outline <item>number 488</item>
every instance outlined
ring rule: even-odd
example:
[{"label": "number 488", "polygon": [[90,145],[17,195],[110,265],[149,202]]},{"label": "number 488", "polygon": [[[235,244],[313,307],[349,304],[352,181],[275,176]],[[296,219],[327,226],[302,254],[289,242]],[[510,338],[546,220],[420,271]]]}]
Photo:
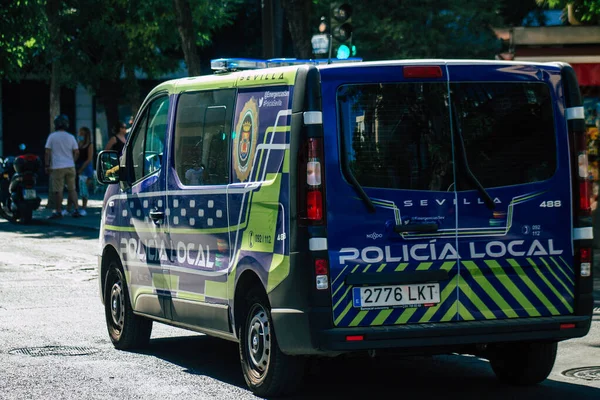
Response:
[{"label": "number 488", "polygon": [[554,201],[543,201],[540,205],[540,207],[546,207],[550,208],[561,207],[562,205],[560,200],[556,200]]}]

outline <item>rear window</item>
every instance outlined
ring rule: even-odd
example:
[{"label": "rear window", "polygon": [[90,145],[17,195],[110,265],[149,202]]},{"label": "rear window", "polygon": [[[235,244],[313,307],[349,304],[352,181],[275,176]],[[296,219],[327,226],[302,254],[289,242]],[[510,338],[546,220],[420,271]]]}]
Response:
[{"label": "rear window", "polygon": [[[402,83],[347,85],[340,87],[337,96],[343,152],[351,172],[362,186],[384,188],[441,191],[452,189],[453,177],[451,129],[455,129],[456,138],[462,137],[470,169],[484,187],[498,187],[546,180],[552,176],[556,167],[556,145],[551,97],[548,87],[542,83],[470,83],[451,83],[451,108],[446,83]],[[459,179],[458,190],[474,189]]]},{"label": "rear window", "polygon": [[340,123],[346,157],[351,172],[362,186],[371,187],[421,190],[446,191],[453,182],[449,113],[446,99],[447,87],[446,83],[401,83],[397,84],[367,84],[342,86],[338,91],[337,97],[340,113]]},{"label": "rear window", "polygon": [[[542,83],[453,83],[451,87],[453,103],[457,116],[457,127],[462,135],[470,169],[484,187],[498,187],[541,181],[551,178],[556,168],[556,144],[551,96],[548,87]],[[470,187],[464,185],[458,189]]]}]

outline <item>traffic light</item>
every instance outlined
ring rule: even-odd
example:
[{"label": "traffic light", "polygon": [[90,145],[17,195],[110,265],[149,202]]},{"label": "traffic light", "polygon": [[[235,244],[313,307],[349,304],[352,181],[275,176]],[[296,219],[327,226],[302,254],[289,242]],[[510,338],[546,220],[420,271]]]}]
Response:
[{"label": "traffic light", "polygon": [[352,22],[352,8],[348,3],[336,2],[332,2],[330,5],[330,30],[332,37],[332,54],[337,58],[347,58],[355,54],[356,50],[352,43],[352,33],[353,29]]}]

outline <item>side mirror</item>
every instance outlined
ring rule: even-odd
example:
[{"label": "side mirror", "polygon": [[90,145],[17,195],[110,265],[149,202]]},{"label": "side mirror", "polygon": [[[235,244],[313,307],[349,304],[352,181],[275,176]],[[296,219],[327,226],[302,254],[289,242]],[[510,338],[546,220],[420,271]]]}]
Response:
[{"label": "side mirror", "polygon": [[109,150],[105,151],[101,151],[97,157],[97,162],[96,177],[98,181],[103,184],[111,184],[118,183],[120,174],[119,171],[119,155],[117,151]]}]

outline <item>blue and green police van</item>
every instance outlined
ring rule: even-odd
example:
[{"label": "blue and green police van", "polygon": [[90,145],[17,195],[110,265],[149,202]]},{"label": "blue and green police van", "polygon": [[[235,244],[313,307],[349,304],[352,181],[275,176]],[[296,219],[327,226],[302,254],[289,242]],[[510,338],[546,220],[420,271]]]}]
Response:
[{"label": "blue and green police van", "polygon": [[110,338],[118,350],[147,345],[155,321],[239,342],[242,371],[249,388],[258,395],[269,396],[291,392],[300,381],[309,358],[361,352],[455,352],[485,356],[501,381],[522,385],[542,382],[552,370],[559,341],[587,335],[592,315],[592,229],[583,106],[575,74],[569,64],[450,60],[323,63],[319,61],[221,59],[212,61],[216,74],[168,81],[155,87],[143,102],[122,155],[108,150],[98,155],[98,180],[110,184],[105,197],[100,236],[99,283]]}]

